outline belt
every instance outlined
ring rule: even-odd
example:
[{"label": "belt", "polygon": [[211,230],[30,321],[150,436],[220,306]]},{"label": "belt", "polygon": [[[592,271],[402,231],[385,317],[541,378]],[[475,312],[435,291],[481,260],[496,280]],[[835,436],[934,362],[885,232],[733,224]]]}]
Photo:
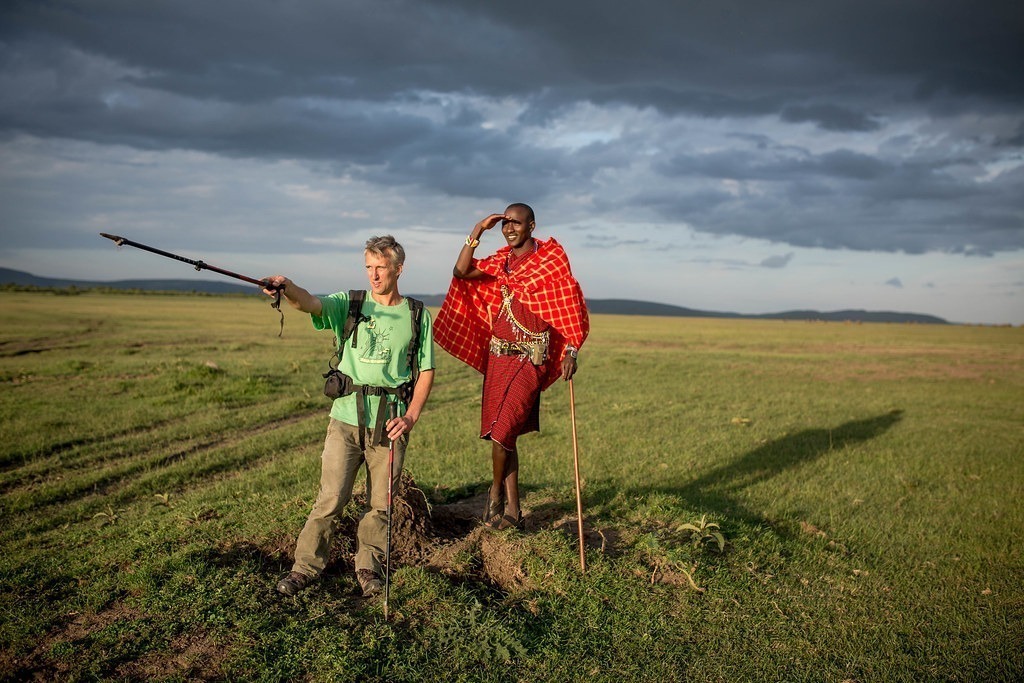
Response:
[{"label": "belt", "polygon": [[543,365],[546,359],[548,346],[548,339],[545,334],[544,338],[534,341],[519,342],[499,339],[492,336],[489,347],[490,353],[497,356],[519,355],[528,358],[535,365]]},{"label": "belt", "polygon": [[492,337],[490,344],[490,352],[494,355],[529,355],[531,351],[526,348],[528,343],[524,343],[501,340]]}]

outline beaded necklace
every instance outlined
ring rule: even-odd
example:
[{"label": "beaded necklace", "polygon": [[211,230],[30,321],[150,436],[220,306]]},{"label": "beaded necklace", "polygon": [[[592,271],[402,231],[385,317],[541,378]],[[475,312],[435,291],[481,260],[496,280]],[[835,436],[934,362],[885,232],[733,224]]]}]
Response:
[{"label": "beaded necklace", "polygon": [[[499,315],[504,315],[512,324],[518,341],[546,341],[548,337],[548,332],[538,333],[534,332],[521,323],[515,316],[512,310],[513,293],[507,285],[501,284],[502,304]],[[535,240],[532,249],[518,256],[513,250],[508,253],[504,269],[508,275],[526,259],[538,251],[538,245]]]},{"label": "beaded necklace", "polygon": [[504,269],[506,273],[511,273],[520,263],[533,254],[537,252],[538,248],[538,243],[534,240],[532,249],[520,255],[516,254],[514,251],[510,251],[506,259]]}]

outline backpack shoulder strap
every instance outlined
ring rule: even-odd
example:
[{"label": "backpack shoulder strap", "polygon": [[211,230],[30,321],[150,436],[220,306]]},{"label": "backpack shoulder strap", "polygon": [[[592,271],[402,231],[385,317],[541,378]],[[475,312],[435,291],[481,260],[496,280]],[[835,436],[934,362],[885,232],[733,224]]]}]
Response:
[{"label": "backpack shoulder strap", "polygon": [[420,339],[422,328],[422,317],[424,305],[423,301],[410,297],[406,297],[409,304],[411,313],[412,337],[407,353],[407,360],[412,372],[412,383],[415,384],[419,374],[418,353],[420,349]]},{"label": "backpack shoulder strap", "polygon": [[369,320],[370,319],[362,314],[362,305],[366,294],[366,290],[349,290],[349,305],[348,312],[339,343],[339,353],[343,348],[345,343],[351,336],[352,342],[352,347],[355,348],[357,343],[358,323]]}]

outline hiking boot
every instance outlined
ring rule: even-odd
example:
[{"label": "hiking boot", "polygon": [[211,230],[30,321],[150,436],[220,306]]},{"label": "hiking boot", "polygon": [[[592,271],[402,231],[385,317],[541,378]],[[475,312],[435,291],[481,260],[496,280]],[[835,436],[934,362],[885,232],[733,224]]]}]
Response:
[{"label": "hiking boot", "polygon": [[278,581],[276,588],[278,592],[287,596],[293,596],[308,587],[316,578],[297,572],[293,571]]},{"label": "hiking boot", "polygon": [[383,586],[382,580],[376,573],[368,569],[359,569],[356,573],[357,579],[362,591],[364,597],[370,597],[378,593],[382,590]]}]

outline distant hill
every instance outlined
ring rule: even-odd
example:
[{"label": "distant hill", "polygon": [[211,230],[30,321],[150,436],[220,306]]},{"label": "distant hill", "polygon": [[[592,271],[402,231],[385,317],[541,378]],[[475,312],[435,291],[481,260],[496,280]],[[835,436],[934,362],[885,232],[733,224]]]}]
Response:
[{"label": "distant hill", "polygon": [[56,288],[60,289],[73,287],[81,289],[106,288],[124,290],[199,292],[217,294],[239,293],[258,294],[258,289],[252,285],[244,285],[221,281],[161,279],[102,281],[88,281],[39,277],[22,271],[0,268],[0,284],[8,284],[46,288]]},{"label": "distant hill", "polygon": [[[745,314],[699,310],[667,304],[625,299],[587,299],[588,308],[594,314],[605,314],[676,317],[799,320],[939,324],[948,324],[947,320],[931,315],[884,311],[846,310],[827,312],[808,310],[797,310],[763,314]],[[0,268],[0,284],[61,289],[73,287],[80,289],[105,288],[123,290],[197,292],[213,294],[260,294],[255,286],[222,281],[194,280],[132,280],[96,281],[70,280],[40,277],[22,271]],[[440,307],[444,295],[437,294],[423,295],[411,294],[424,301],[427,306]]]},{"label": "distant hill", "polygon": [[[909,323],[932,324],[950,324],[945,320],[936,316],[921,314],[883,311],[845,310],[830,312],[822,312],[810,310],[798,310],[764,314],[746,314],[700,310],[667,304],[635,300],[619,299],[586,299],[589,311],[596,314],[710,318],[747,319],[768,319],[812,321]],[[410,294],[431,307],[439,307],[445,296],[438,294],[424,295],[418,294]]]},{"label": "distant hill", "polygon": [[869,311],[856,309],[828,312],[821,312],[810,310],[798,310],[744,317],[763,319],[803,320],[838,321],[892,323],[949,324],[945,319],[936,316],[903,312],[883,311]]}]

